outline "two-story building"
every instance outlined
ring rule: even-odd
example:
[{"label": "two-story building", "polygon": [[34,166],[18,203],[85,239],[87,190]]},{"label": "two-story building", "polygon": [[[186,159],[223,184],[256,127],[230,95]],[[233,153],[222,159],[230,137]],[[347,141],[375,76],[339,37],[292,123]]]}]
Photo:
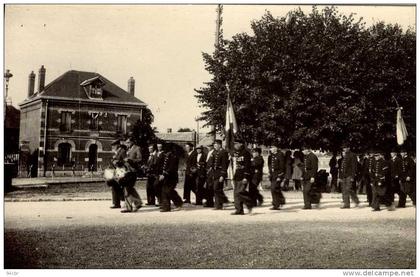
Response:
[{"label": "two-story building", "polygon": [[138,120],[142,120],[142,111],[147,105],[134,96],[135,84],[133,77],[128,80],[128,91],[124,90],[103,76],[97,73],[72,70],[65,73],[45,86],[45,79],[46,70],[43,65],[39,71],[38,82],[38,90],[34,93],[35,83],[35,72],[29,74],[28,98],[19,105],[21,110],[20,127],[20,143],[22,151],[26,151],[30,158],[20,161],[20,174],[25,176],[31,171],[33,176],[50,176],[53,170],[56,174],[68,172],[93,171],[107,167],[112,157],[111,142],[117,138],[127,135],[132,125]]}]

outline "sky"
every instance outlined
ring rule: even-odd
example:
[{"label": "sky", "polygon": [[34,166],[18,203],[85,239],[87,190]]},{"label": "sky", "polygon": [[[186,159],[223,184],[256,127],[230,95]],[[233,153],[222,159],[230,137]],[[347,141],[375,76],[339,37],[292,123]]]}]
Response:
[{"label": "sky", "polygon": [[[31,5],[9,5],[5,6],[5,23],[4,65],[13,75],[9,83],[9,94],[15,107],[27,97],[28,83],[28,76],[32,70],[38,75],[39,68],[44,65],[46,69],[46,84],[69,70],[76,70],[97,72],[126,90],[128,80],[132,75],[136,81],[135,96],[148,104],[155,117],[154,125],[163,133],[170,127],[174,131],[181,127],[196,129],[195,119],[204,109],[200,108],[194,95],[194,89],[202,87],[212,77],[205,71],[202,52],[210,53],[214,52],[216,9],[217,5]],[[251,34],[250,22],[262,17],[267,9],[275,16],[284,16],[288,12],[299,7],[295,5],[223,5],[223,26],[224,38],[228,39],[237,33],[244,32]],[[415,27],[415,6],[353,6],[338,6],[339,11],[347,15],[355,12],[356,18],[362,17],[368,26],[379,21],[400,24],[405,30],[410,26]],[[311,12],[311,6],[299,6],[306,13]],[[199,122],[201,130],[204,122]]]}]

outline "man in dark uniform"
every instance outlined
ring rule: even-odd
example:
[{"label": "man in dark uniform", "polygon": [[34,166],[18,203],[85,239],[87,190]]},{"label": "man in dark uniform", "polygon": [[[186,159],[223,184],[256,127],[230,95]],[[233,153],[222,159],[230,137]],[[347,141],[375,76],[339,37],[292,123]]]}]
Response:
[{"label": "man in dark uniform", "polygon": [[389,195],[390,197],[390,201],[394,202],[395,200],[395,193],[399,195],[399,202],[398,207],[400,207],[401,201],[401,197],[402,193],[401,188],[401,180],[400,180],[402,172],[402,167],[403,161],[402,157],[400,153],[391,153],[392,157],[391,164],[391,189],[392,189]]},{"label": "man in dark uniform", "polygon": [[[386,195],[386,191],[389,187],[386,183],[390,181],[387,175],[390,175],[390,170],[391,170],[389,162],[384,159],[383,154],[376,154],[375,157],[374,171],[371,175],[371,180],[373,180],[372,185],[372,192],[373,196],[372,205],[373,211],[380,211],[380,203],[381,199]],[[392,205],[387,204],[389,210],[392,210]]]},{"label": "man in dark uniform", "polygon": [[171,200],[177,208],[174,210],[179,210],[182,208],[183,202],[181,198],[175,189],[178,182],[178,170],[179,160],[173,152],[169,145],[167,145],[167,150],[164,155],[162,169],[159,176],[159,180],[163,182],[162,188],[161,205],[161,212],[167,212],[171,211]]},{"label": "man in dark uniform", "polygon": [[145,205],[155,205],[156,203],[155,199],[156,195],[154,187],[155,182],[158,176],[157,175],[157,151],[156,146],[152,144],[148,146],[149,153],[149,157],[147,163],[143,166],[143,170],[146,172],[147,178],[146,188],[147,198],[147,204]]},{"label": "man in dark uniform", "polygon": [[414,207],[416,204],[416,164],[414,160],[411,151],[406,154],[408,155],[403,158],[402,165],[400,180],[401,180],[401,193],[398,207],[404,208],[406,204],[407,193],[412,200]]},{"label": "man in dark uniform", "polygon": [[329,163],[331,177],[331,181],[330,185],[331,189],[331,192],[337,192],[338,190],[337,178],[338,176],[338,165],[337,156],[336,152],[333,152],[333,155],[330,160]]},{"label": "man in dark uniform", "polygon": [[258,189],[259,184],[262,180],[263,174],[264,160],[261,155],[261,148],[255,148],[252,150],[251,169],[251,183],[249,188],[249,192],[253,201],[253,206],[257,206],[257,203],[260,207],[261,206],[263,202],[263,197],[260,193]]},{"label": "man in dark uniform", "polygon": [[[318,170],[318,159],[314,153],[309,149],[305,149],[304,152],[304,164],[302,178],[303,176],[303,191],[304,205],[303,209],[311,209],[311,189],[315,182],[315,178],[317,174]],[[318,196],[317,194],[317,201],[314,203],[319,205],[320,194],[319,196]]]},{"label": "man in dark uniform", "polygon": [[272,145],[270,149],[271,153],[268,157],[269,178],[271,182],[272,203],[273,207],[272,206],[271,210],[280,210],[280,206],[285,204],[285,199],[283,194],[281,190],[281,184],[284,178],[285,170],[285,158],[282,152],[277,149],[279,148],[275,145]]},{"label": "man in dark uniform", "polygon": [[234,194],[235,212],[232,213],[232,215],[244,215],[243,204],[245,204],[251,215],[252,211],[253,205],[249,192],[247,189],[251,181],[251,156],[250,152],[246,149],[244,145],[244,141],[240,139],[236,139],[234,143],[234,159],[233,159],[235,163],[233,180],[235,185],[234,186]]},{"label": "man in dark uniform", "polygon": [[[110,208],[112,209],[121,208],[121,201],[124,201],[124,194],[122,186],[114,179],[107,181],[107,185],[111,187],[112,193],[112,201],[113,205]],[[120,140],[116,140],[111,143],[112,148],[115,153],[112,159],[112,163],[113,167],[119,166],[123,164],[124,163],[124,159],[126,156],[126,152],[125,148],[121,146],[121,144]]]},{"label": "man in dark uniform", "polygon": [[369,206],[372,206],[372,182],[371,177],[374,170],[375,157],[372,150],[370,150],[369,153],[364,159],[362,166],[362,177],[361,181],[362,187],[365,186],[367,198],[367,202],[369,203]]},{"label": "man in dark uniform", "polygon": [[196,181],[196,189],[195,187],[196,195],[196,205],[203,205],[203,200],[205,196],[205,190],[204,186],[206,181],[206,158],[207,158],[205,153],[203,153],[203,148],[204,147],[200,146],[196,148],[197,155],[196,156],[196,163],[195,167],[197,168]]},{"label": "man in dark uniform", "polygon": [[191,203],[191,191],[195,193],[196,195],[196,193],[195,189],[196,185],[195,183],[197,174],[196,161],[196,152],[194,151],[194,147],[192,143],[188,143],[185,145],[186,155],[185,163],[186,167],[185,171],[184,188],[183,193],[184,203],[192,204]]},{"label": "man in dark uniform", "polygon": [[350,196],[352,200],[357,206],[355,207],[359,206],[360,202],[355,191],[353,187],[353,183],[356,177],[357,171],[357,156],[352,152],[351,152],[349,147],[345,144],[343,149],[344,155],[340,168],[339,173],[339,177],[342,181],[343,186],[342,189],[343,200],[344,204],[341,208],[346,209],[350,208]]},{"label": "man in dark uniform", "polygon": [[202,206],[207,207],[214,207],[214,173],[213,168],[214,158],[213,154],[215,150],[214,151],[214,146],[215,145],[212,144],[208,145],[208,151],[206,159],[206,178],[205,191],[205,195],[206,203]]},{"label": "man in dark uniform", "polygon": [[216,140],[214,144],[215,149],[213,153],[213,167],[212,165],[213,171],[214,184],[215,206],[215,210],[223,210],[223,205],[227,200],[223,190],[225,181],[227,177],[227,171],[229,164],[229,156],[227,151],[222,148],[222,140]]},{"label": "man in dark uniform", "polygon": [[160,180],[159,176],[163,170],[163,165],[165,154],[163,150],[163,142],[159,142],[158,141],[157,146],[156,169],[157,175],[154,185],[155,193],[157,197],[159,204],[158,206],[160,206],[162,202],[161,201],[162,191],[163,181]]}]

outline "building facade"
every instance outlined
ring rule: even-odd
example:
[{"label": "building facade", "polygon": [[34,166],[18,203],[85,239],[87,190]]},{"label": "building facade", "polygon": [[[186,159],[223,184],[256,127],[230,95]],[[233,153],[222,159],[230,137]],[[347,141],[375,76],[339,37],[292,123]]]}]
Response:
[{"label": "building facade", "polygon": [[125,137],[134,123],[142,118],[142,112],[146,104],[134,96],[134,78],[129,79],[127,92],[98,73],[71,70],[65,73],[47,85],[44,85],[46,71],[43,65],[39,72],[38,91],[34,92],[35,73],[29,74],[28,98],[19,105],[21,110],[20,129],[20,139],[21,150],[29,158],[20,160],[20,175],[44,176],[72,174],[89,171],[96,171],[106,168],[110,163],[112,157],[111,144],[114,139]]}]

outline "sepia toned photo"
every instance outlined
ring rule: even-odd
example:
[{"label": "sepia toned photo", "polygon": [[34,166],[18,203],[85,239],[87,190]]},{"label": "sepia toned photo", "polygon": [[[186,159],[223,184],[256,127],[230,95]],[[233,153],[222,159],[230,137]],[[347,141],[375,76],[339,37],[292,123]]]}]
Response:
[{"label": "sepia toned photo", "polygon": [[19,275],[22,269],[209,269],[277,269],[273,274],[311,275],[313,269],[322,269],[322,274],[345,276],[416,276],[416,4],[248,4],[242,3],[184,4],[100,4],[4,3],[4,59],[3,100],[4,189],[3,270],[9,275]]}]

